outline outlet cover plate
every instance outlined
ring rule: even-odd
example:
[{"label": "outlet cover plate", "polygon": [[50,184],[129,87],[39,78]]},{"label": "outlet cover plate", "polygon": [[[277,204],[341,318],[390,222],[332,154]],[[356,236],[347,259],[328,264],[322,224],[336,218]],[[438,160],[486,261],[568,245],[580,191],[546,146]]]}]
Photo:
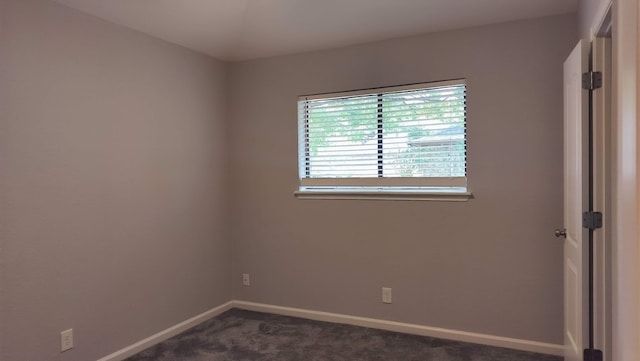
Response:
[{"label": "outlet cover plate", "polygon": [[61,352],[66,351],[72,348],[73,348],[73,329],[67,329],[69,330],[62,331],[60,335],[61,337]]},{"label": "outlet cover plate", "polygon": [[391,304],[392,302],[392,288],[383,287],[382,290],[382,302],[384,303]]}]

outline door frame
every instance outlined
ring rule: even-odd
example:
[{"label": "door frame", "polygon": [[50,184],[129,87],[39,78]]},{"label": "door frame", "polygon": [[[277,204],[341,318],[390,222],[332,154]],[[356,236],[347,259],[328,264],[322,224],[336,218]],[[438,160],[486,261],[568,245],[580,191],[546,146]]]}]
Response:
[{"label": "door frame", "polygon": [[612,145],[615,141],[611,107],[612,74],[611,53],[611,28],[606,23],[601,36],[593,39],[590,58],[591,62],[591,71],[602,73],[602,87],[593,91],[592,111],[593,151],[593,209],[603,213],[603,221],[602,228],[595,230],[593,234],[593,280],[594,292],[593,296],[594,308],[594,347],[603,351],[604,360],[611,360],[611,238],[611,230],[614,217],[611,207],[612,183]]},{"label": "door frame", "polygon": [[611,225],[611,306],[609,310],[611,314],[611,361],[636,361],[640,351],[640,313],[638,306],[640,302],[640,176],[640,149],[638,142],[640,135],[637,118],[640,103],[638,99],[640,79],[640,56],[638,56],[640,35],[638,20],[640,16],[639,0],[613,0],[601,2],[606,5],[590,26],[591,32],[589,40],[595,40],[606,18],[609,8],[611,8],[612,44],[612,65],[611,110],[612,114],[611,181],[611,210],[613,215]]}]

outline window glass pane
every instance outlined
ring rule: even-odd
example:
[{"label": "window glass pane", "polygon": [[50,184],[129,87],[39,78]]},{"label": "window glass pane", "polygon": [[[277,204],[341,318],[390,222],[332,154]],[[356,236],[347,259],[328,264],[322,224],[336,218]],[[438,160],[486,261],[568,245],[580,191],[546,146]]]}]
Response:
[{"label": "window glass pane", "polygon": [[384,130],[383,141],[383,168],[385,177],[454,177],[465,176],[465,99],[464,88],[459,86],[384,94],[383,99],[383,126]]},{"label": "window glass pane", "polygon": [[307,105],[308,157],[308,172],[307,177],[314,178],[341,177],[377,177],[377,121],[378,107],[377,96],[362,96],[360,97],[323,100],[311,102]]},{"label": "window glass pane", "polygon": [[[314,183],[330,187],[333,178],[336,188],[345,183],[336,181],[342,179],[390,179],[384,182],[374,181],[387,186],[391,182],[406,187],[406,182],[399,182],[403,178],[412,178],[420,181],[414,184],[442,186],[450,178],[451,187],[458,187],[466,175],[466,87],[462,81],[453,81],[374,90],[371,94],[361,91],[351,93],[345,92],[324,98],[316,95],[310,99],[301,98],[298,105],[300,130],[300,179],[311,180],[318,179]],[[362,185],[372,185],[369,180]]]}]

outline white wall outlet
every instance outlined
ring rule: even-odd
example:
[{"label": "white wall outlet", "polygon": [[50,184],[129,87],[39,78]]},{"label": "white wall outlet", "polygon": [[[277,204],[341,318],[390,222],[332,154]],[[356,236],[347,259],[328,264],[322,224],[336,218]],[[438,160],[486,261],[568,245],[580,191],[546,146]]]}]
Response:
[{"label": "white wall outlet", "polygon": [[73,329],[67,329],[69,330],[62,331],[61,334],[61,352],[66,351],[72,348],[73,348]]},{"label": "white wall outlet", "polygon": [[391,304],[392,302],[392,288],[388,288],[384,287],[382,289],[382,302],[384,303]]},{"label": "white wall outlet", "polygon": [[250,275],[247,273],[243,273],[242,276],[242,282],[244,286],[250,286]]}]

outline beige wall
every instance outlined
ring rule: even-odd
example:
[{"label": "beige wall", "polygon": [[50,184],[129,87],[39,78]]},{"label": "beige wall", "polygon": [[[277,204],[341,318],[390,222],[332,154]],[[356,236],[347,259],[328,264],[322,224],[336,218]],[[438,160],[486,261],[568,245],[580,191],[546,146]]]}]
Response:
[{"label": "beige wall", "polygon": [[[184,49],[105,22],[45,0],[0,0],[0,359],[84,361],[99,358],[233,298],[562,344],[562,244],[551,235],[561,224],[562,63],[577,39],[575,17],[564,16],[415,37],[348,48],[227,65]],[[425,202],[296,200],[292,195],[297,183],[296,95],[460,77],[468,78],[469,184],[476,198],[466,203]],[[59,331],[74,328],[76,348],[59,354]],[[380,286],[394,287],[394,304],[384,306],[380,301]],[[241,272],[251,272],[252,287],[240,287]]]},{"label": "beige wall", "polygon": [[[93,18],[48,1],[34,0],[0,0],[0,286],[0,360],[47,360],[92,361],[229,300],[231,295],[226,190],[226,66],[207,57]],[[59,331],[74,328],[76,347],[67,353],[59,354]]]},{"label": "beige wall", "polygon": [[[562,16],[393,40],[355,47],[231,64],[230,86],[232,185],[233,294],[236,299],[399,321],[553,343],[562,344],[562,242],[553,237],[553,230],[562,224],[562,63],[577,41],[577,25],[574,16]],[[296,99],[298,95],[456,78],[462,77],[468,81],[468,173],[470,188],[476,198],[466,203],[332,200],[299,200],[292,196],[297,184],[297,126]],[[381,286],[393,287],[394,304],[381,304]],[[251,272],[252,287],[241,287],[241,272]]]}]

